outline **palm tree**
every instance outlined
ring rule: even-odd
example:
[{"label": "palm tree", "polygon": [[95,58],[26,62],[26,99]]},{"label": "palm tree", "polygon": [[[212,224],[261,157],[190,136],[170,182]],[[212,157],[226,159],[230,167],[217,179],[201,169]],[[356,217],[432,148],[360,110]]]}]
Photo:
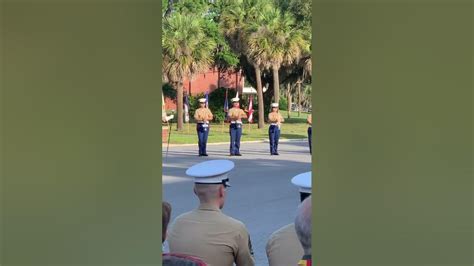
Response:
[{"label": "palm tree", "polygon": [[272,70],[274,90],[274,98],[275,102],[279,102],[280,94],[279,84],[280,86],[279,71],[283,63],[289,65],[299,60],[303,51],[308,50],[309,42],[304,39],[301,31],[296,27],[295,20],[291,14],[287,12],[283,13],[277,8],[273,8],[264,14],[263,19],[256,32],[260,32],[255,38],[250,40],[250,50],[251,56],[259,56],[264,63],[263,64]]},{"label": "palm tree", "polygon": [[288,113],[287,114],[287,118],[291,118],[291,110],[293,94],[293,88],[291,83],[289,82],[287,82],[286,84],[286,88],[287,106]]},{"label": "palm tree", "polygon": [[258,128],[264,128],[264,108],[263,89],[261,77],[262,71],[265,67],[263,57],[250,52],[251,40],[258,40],[260,32],[256,31],[262,23],[263,14],[270,9],[272,3],[271,0],[223,0],[225,7],[222,13],[220,25],[223,32],[228,40],[231,47],[236,53],[242,56],[245,56],[255,69],[255,74],[257,90],[258,108]]},{"label": "palm tree", "polygon": [[298,107],[298,116],[300,116],[301,112],[302,97],[301,88],[302,82],[303,84],[305,80],[309,80],[311,78],[312,70],[312,64],[311,55],[309,54],[309,50],[306,51],[306,56],[301,59],[299,63],[301,70],[298,77],[297,82],[297,87]]},{"label": "palm tree", "polygon": [[252,64],[255,70],[255,75],[257,86],[258,110],[259,117],[258,122],[258,128],[264,128],[264,106],[263,89],[261,75],[261,70],[269,67],[267,57],[267,55],[263,53],[259,53],[259,48],[265,45],[265,43],[260,43],[260,41],[265,39],[260,37],[265,33],[261,30],[254,32],[249,34],[246,45],[247,57]]},{"label": "palm tree", "polygon": [[190,79],[195,75],[205,71],[213,64],[213,52],[215,49],[215,43],[212,38],[208,38],[204,31],[202,18],[192,15],[182,15],[174,12],[171,16],[164,18],[162,39],[163,55],[163,73],[166,78],[177,90],[177,126],[178,130],[183,130],[183,83],[185,78]]},{"label": "palm tree", "polygon": [[309,108],[312,104],[312,96],[311,98],[312,93],[312,89],[311,84],[305,84],[304,89],[303,87],[302,98],[302,103],[301,103],[305,108]]}]

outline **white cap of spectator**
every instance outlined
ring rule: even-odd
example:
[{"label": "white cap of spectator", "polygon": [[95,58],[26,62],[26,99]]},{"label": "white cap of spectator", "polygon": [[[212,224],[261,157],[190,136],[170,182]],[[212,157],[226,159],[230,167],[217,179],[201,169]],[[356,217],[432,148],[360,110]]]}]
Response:
[{"label": "white cap of spectator", "polygon": [[312,191],[312,173],[311,171],[299,174],[292,178],[291,182],[296,186],[299,188],[301,202],[309,196],[311,195]]},{"label": "white cap of spectator", "polygon": [[233,162],[229,160],[210,160],[208,161],[202,162],[192,166],[186,171],[186,175],[193,177],[196,184],[222,184],[226,187],[229,187],[229,181],[228,174],[235,166]]}]

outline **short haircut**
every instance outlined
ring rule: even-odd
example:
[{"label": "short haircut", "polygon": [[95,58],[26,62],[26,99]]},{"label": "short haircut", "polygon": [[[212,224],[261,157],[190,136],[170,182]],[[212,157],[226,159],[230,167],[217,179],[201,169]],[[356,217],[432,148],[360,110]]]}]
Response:
[{"label": "short haircut", "polygon": [[295,229],[299,240],[303,248],[305,255],[311,255],[311,237],[312,233],[311,216],[312,212],[311,205],[311,195],[302,202],[298,208],[296,217],[295,222]]},{"label": "short haircut", "polygon": [[166,237],[167,228],[170,221],[172,208],[170,204],[168,202],[164,201],[162,203],[162,242],[164,242]]},{"label": "short haircut", "polygon": [[195,186],[195,192],[201,203],[207,203],[217,198],[218,198],[219,189],[221,184],[200,184],[196,183]]}]

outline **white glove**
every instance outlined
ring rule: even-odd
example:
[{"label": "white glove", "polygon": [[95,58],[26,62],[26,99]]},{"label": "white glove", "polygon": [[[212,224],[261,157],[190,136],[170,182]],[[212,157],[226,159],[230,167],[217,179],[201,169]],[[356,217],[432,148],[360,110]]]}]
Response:
[{"label": "white glove", "polygon": [[164,116],[163,119],[166,123],[167,122],[175,117],[173,116],[175,115],[172,115],[168,116]]}]

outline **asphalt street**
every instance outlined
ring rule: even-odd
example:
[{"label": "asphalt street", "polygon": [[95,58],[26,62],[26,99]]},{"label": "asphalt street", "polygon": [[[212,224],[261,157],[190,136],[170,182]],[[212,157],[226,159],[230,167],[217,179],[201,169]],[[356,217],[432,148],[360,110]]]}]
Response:
[{"label": "asphalt street", "polygon": [[231,186],[228,190],[228,198],[223,209],[224,213],[241,221],[246,225],[251,237],[255,258],[257,265],[268,265],[265,250],[265,246],[269,236],[277,229],[293,221],[299,200],[299,193],[297,188],[292,185],[290,181],[293,176],[311,170],[311,155],[310,155],[307,141],[280,142],[279,149],[280,156],[270,156],[268,143],[241,143],[241,149],[242,157],[229,157],[229,144],[208,145],[208,151],[209,157],[198,157],[197,146],[180,146],[170,147],[166,158],[163,152],[163,199],[171,203],[173,209],[171,224],[176,216],[193,209],[198,205],[198,201],[193,192],[193,179],[185,175],[186,169],[200,161],[216,159],[231,159],[235,164],[235,168],[229,175]]}]

